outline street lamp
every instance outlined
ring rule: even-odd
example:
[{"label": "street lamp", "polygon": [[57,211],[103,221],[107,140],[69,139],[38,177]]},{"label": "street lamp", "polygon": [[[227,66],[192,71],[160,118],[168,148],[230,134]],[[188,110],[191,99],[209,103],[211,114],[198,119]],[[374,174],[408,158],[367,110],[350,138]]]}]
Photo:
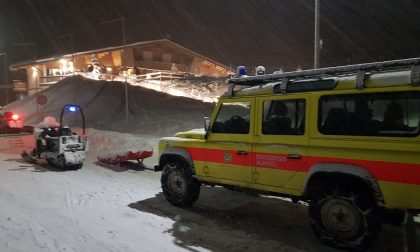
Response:
[{"label": "street lamp", "polygon": [[320,0],[315,0],[315,17],[314,24],[315,22],[314,28],[315,32],[314,37],[314,69],[319,68],[320,58],[319,60],[320,46],[320,38],[319,34],[320,26]]},{"label": "street lamp", "polygon": [[72,56],[73,72],[73,76],[75,73],[74,56],[74,50],[73,37],[73,33],[69,33],[62,35],[58,37],[58,39],[62,39],[66,37],[70,37],[71,51]]},{"label": "street lamp", "polygon": [[[37,53],[37,47],[36,43],[13,43],[13,46],[27,46],[32,47],[33,53],[33,57],[34,65],[36,64],[37,56],[36,57]],[[40,88],[39,89],[39,84],[40,83],[36,82],[36,93],[38,93]]]},{"label": "street lamp", "polygon": [[[122,38],[122,43],[123,47],[121,61],[122,68],[126,67],[125,66],[125,48],[126,44],[125,27],[125,19],[124,17],[120,17],[112,20],[101,22],[102,25],[117,22],[121,22]],[[125,82],[125,89],[126,117],[126,126],[128,130],[129,120],[129,114],[128,95],[128,85],[127,78],[128,77],[124,76]]]},{"label": "street lamp", "polygon": [[8,84],[8,72],[7,57],[7,53],[5,52],[1,53],[0,52],[0,56],[3,56],[4,62],[4,78],[5,82],[6,98],[6,104],[10,103],[9,102],[9,92],[8,87],[9,89]]},{"label": "street lamp", "polygon": [[[13,46],[27,46],[32,47],[33,51],[33,56],[34,66],[32,66],[32,70],[34,71],[34,68],[36,72],[35,85],[36,94],[38,94],[40,88],[39,81],[39,75],[38,71],[39,71],[38,67],[36,67],[37,53],[37,47],[36,43],[14,43]],[[40,110],[38,102],[37,104],[37,113],[38,119],[40,116]]]}]

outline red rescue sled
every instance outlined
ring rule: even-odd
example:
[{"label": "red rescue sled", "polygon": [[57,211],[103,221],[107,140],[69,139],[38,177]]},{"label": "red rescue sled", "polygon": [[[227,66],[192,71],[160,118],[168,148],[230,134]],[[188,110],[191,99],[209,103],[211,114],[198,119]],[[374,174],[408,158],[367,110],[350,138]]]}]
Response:
[{"label": "red rescue sled", "polygon": [[123,154],[118,154],[114,156],[100,157],[99,155],[97,158],[99,162],[107,164],[118,164],[134,160],[138,161],[141,165],[144,159],[152,156],[153,152],[154,151],[129,151]]}]

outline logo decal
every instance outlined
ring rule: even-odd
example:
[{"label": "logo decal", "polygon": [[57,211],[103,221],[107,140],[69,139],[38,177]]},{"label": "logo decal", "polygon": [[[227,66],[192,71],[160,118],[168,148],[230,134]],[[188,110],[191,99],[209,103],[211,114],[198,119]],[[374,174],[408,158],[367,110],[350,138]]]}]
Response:
[{"label": "logo decal", "polygon": [[231,152],[224,152],[224,160],[226,163],[230,163],[232,161],[232,157],[230,153]]}]

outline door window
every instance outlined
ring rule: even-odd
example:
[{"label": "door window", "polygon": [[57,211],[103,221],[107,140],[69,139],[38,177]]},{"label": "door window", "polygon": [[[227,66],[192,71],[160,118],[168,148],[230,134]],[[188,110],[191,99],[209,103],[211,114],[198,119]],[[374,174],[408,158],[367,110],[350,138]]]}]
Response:
[{"label": "door window", "polygon": [[250,130],[250,112],[251,106],[250,102],[230,102],[228,103],[223,103],[220,108],[218,114],[214,123],[213,122],[212,131],[214,133],[218,133],[241,134],[248,134]]},{"label": "door window", "polygon": [[297,99],[293,100],[282,100],[264,101],[263,106],[263,112],[262,133],[266,135],[303,135],[305,131],[305,107],[306,103],[304,99]]}]

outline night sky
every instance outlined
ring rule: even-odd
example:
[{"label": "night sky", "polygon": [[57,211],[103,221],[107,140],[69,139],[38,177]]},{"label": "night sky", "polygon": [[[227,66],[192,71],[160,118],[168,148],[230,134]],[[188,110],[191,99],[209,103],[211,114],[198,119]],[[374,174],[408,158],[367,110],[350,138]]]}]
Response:
[{"label": "night sky", "polygon": [[[7,52],[12,62],[34,58],[33,49],[28,46],[16,46],[15,43],[37,43],[36,57],[41,58],[72,52],[69,33],[73,34],[75,52],[122,44],[121,22],[104,25],[100,23],[120,17],[126,18],[126,35],[127,43],[166,38],[227,65],[235,66],[240,64],[249,66],[264,65],[269,69],[275,69],[282,66],[287,70],[293,70],[299,65],[309,69],[313,65],[313,15],[314,1],[293,0],[121,0],[0,0],[0,52]],[[321,52],[321,66],[328,66],[404,58],[420,56],[420,1],[399,0],[321,0],[321,37],[323,41],[323,48]]]}]

